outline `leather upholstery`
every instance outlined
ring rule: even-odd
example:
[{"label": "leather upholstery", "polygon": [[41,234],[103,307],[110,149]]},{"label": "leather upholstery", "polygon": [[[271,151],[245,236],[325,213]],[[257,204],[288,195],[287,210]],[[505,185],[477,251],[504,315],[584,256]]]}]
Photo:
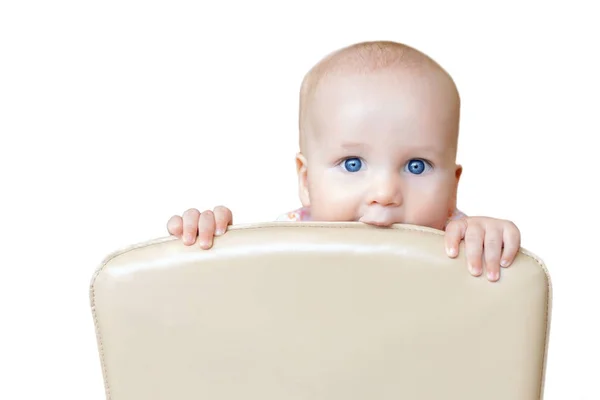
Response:
[{"label": "leather upholstery", "polygon": [[133,246],[108,256],[95,273],[91,283],[90,297],[108,400],[198,399],[323,400],[427,399],[485,400],[530,400],[542,398],[550,316],[551,289],[549,276],[542,260],[522,248],[511,268],[502,269],[500,282],[492,283],[468,274],[463,248],[457,260],[446,257],[442,231],[402,224],[386,229],[355,223],[272,223],[234,226],[207,251],[197,245],[185,246],[176,238],[164,238]]}]

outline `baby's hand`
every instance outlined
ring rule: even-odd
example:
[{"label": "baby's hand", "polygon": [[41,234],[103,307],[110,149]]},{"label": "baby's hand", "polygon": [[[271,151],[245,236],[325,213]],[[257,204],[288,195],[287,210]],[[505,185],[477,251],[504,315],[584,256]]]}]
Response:
[{"label": "baby's hand", "polygon": [[191,245],[195,243],[197,236],[201,248],[208,249],[213,246],[213,237],[223,235],[226,231],[228,226],[232,224],[232,213],[228,208],[221,206],[217,206],[213,211],[207,210],[201,213],[196,209],[190,209],[184,212],[182,216],[175,215],[168,220],[167,227],[169,234],[182,238],[185,245]]},{"label": "baby's hand", "polygon": [[458,254],[458,245],[464,237],[466,255],[470,273],[475,276],[480,276],[483,271],[483,259],[485,263],[488,281],[497,281],[500,276],[500,266],[505,267],[510,266],[520,248],[520,232],[516,225],[510,221],[484,217],[465,217],[451,222],[447,225],[445,238],[447,252],[450,257],[455,258]]}]

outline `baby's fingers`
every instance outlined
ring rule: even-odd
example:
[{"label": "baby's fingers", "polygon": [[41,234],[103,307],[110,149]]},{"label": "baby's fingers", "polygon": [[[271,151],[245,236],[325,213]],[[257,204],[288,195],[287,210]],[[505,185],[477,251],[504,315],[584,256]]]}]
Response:
[{"label": "baby's fingers", "polygon": [[167,224],[167,229],[169,234],[175,236],[179,238],[183,235],[183,220],[180,216],[176,215],[170,218]]},{"label": "baby's fingers", "polygon": [[213,211],[207,210],[200,214],[198,225],[198,238],[201,248],[205,249],[209,249],[213,244],[213,239],[215,231],[215,216]]},{"label": "baby's fingers", "polygon": [[498,280],[500,276],[500,259],[502,251],[503,241],[503,232],[502,228],[495,228],[489,227],[485,233],[484,256],[487,275],[488,280],[494,282]]},{"label": "baby's fingers", "polygon": [[521,237],[519,229],[515,225],[511,223],[504,230],[503,235],[504,245],[504,249],[502,253],[501,266],[506,268],[512,264],[520,248],[521,242]]},{"label": "baby's fingers", "polygon": [[459,245],[463,238],[467,227],[467,224],[465,220],[456,220],[452,221],[447,225],[445,233],[445,242],[446,252],[448,256],[454,258],[458,255],[459,249]]},{"label": "baby's fingers", "polygon": [[197,209],[190,209],[185,211],[183,215],[183,243],[186,245],[190,245],[194,243],[198,232],[198,224],[200,213]]},{"label": "baby's fingers", "polygon": [[218,206],[214,208],[215,229],[215,236],[219,236],[225,233],[228,226],[232,224],[232,215],[231,211],[227,208],[223,206]]},{"label": "baby's fingers", "polygon": [[480,276],[483,271],[482,263],[484,240],[484,229],[478,224],[470,224],[465,234],[465,251],[469,270],[473,276]]}]

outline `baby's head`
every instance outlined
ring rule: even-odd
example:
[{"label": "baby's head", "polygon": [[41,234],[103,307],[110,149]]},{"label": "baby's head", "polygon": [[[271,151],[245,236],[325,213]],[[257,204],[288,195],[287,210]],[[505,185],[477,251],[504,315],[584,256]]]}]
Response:
[{"label": "baby's head", "polygon": [[312,219],[320,221],[359,221],[386,226],[395,223],[413,224],[443,229],[456,204],[457,188],[462,169],[456,162],[460,108],[460,100],[454,81],[436,62],[413,48],[394,42],[366,42],[346,47],[329,55],[309,71],[303,81],[300,96],[300,152],[297,157],[300,197],[303,206],[310,206]]}]

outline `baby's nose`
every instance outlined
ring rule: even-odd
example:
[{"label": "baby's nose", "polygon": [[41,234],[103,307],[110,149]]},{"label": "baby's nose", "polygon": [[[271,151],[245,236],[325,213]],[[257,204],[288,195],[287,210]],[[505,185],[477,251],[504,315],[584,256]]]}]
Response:
[{"label": "baby's nose", "polygon": [[389,176],[387,177],[381,177],[375,180],[370,189],[368,200],[368,205],[377,204],[383,206],[400,206],[402,203],[402,197],[400,183],[397,177]]}]

